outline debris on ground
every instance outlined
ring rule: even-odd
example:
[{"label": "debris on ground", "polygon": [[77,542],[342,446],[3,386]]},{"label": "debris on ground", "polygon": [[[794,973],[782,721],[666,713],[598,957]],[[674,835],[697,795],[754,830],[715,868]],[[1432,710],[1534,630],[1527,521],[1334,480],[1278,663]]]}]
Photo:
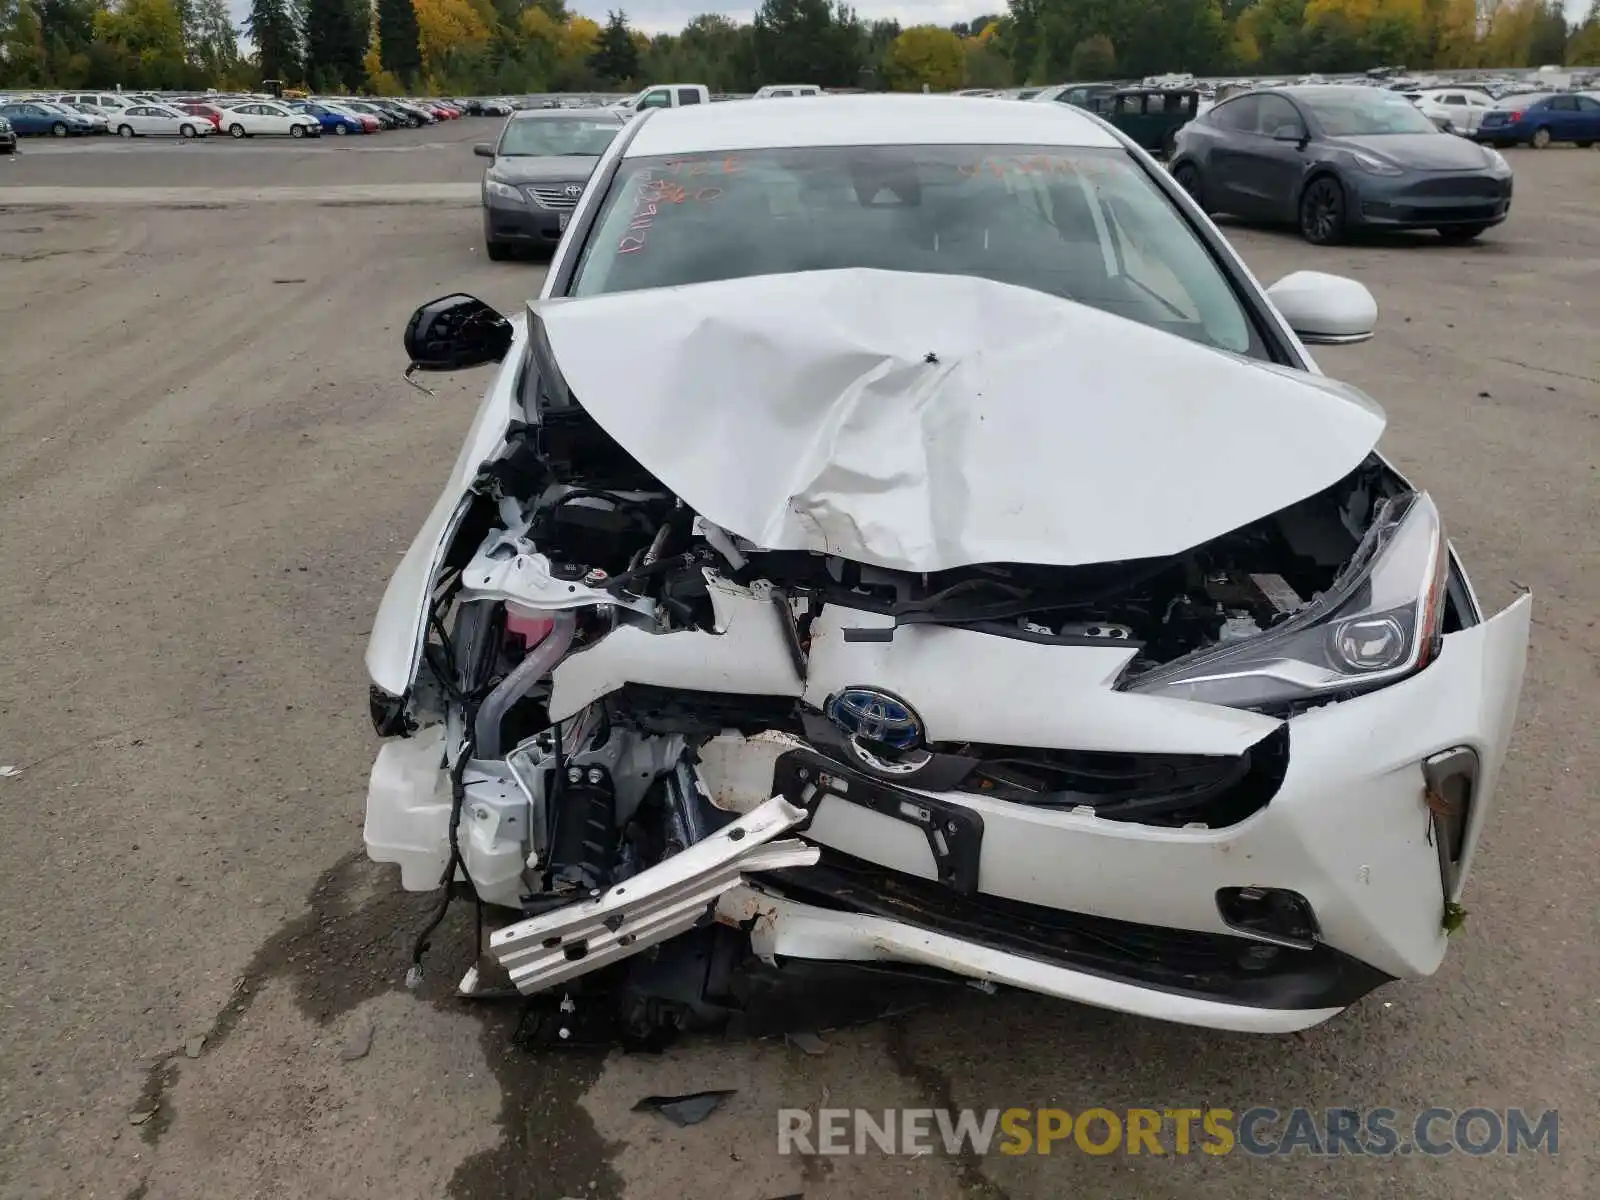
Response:
[{"label": "debris on ground", "polygon": [[0,778],[5,778],[14,777],[20,775],[22,771],[20,767],[10,764],[0,764]]},{"label": "debris on ground", "polygon": [[352,1062],[365,1058],[370,1051],[376,1026],[371,1022],[366,1022],[357,1028],[339,1051],[340,1061]]},{"label": "debris on ground", "polygon": [[146,1123],[153,1118],[157,1110],[154,1106],[151,1109],[135,1111],[129,1114],[129,1124],[136,1126],[140,1126]]},{"label": "debris on ground", "polygon": [[200,1035],[188,1040],[185,1045],[185,1056],[192,1059],[198,1058],[203,1050],[207,1040],[205,1035]]},{"label": "debris on ground", "polygon": [[826,1053],[826,1044],[817,1033],[801,1031],[786,1033],[786,1040],[809,1056],[820,1056]]},{"label": "debris on ground", "polygon": [[685,1127],[699,1124],[721,1105],[725,1099],[736,1094],[736,1090],[710,1090],[689,1094],[673,1096],[647,1096],[632,1106],[635,1112],[654,1111],[678,1127]]}]

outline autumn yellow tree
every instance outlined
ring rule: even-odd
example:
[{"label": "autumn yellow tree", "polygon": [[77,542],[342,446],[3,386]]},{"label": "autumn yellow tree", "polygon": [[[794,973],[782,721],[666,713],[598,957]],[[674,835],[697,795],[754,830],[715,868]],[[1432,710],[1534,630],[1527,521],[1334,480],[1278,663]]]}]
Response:
[{"label": "autumn yellow tree", "polygon": [[1432,15],[1434,23],[1433,42],[1435,49],[1435,60],[1432,65],[1443,68],[1464,68],[1480,66],[1482,62],[1482,50],[1478,37],[1478,8],[1476,0],[1437,0]]},{"label": "autumn yellow tree", "polygon": [[964,77],[965,59],[961,39],[949,29],[930,25],[912,27],[901,32],[890,44],[885,56],[885,69],[892,88],[901,91],[918,91],[925,85],[931,90],[946,91],[960,87]]},{"label": "autumn yellow tree", "polygon": [[1490,15],[1487,31],[1482,41],[1482,55],[1484,66],[1513,67],[1535,65],[1530,62],[1535,28],[1541,9],[1540,0],[1503,0]]},{"label": "autumn yellow tree", "polygon": [[425,72],[432,74],[439,69],[445,56],[452,51],[481,48],[489,39],[490,29],[478,9],[468,0],[414,0],[419,32],[419,41]]}]

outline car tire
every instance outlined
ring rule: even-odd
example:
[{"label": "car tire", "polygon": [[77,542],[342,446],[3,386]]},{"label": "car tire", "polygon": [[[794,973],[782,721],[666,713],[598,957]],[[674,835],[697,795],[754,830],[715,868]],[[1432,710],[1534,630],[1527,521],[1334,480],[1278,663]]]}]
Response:
[{"label": "car tire", "polygon": [[1203,181],[1198,168],[1194,163],[1186,161],[1177,165],[1173,170],[1173,179],[1194,201],[1205,212]]},{"label": "car tire", "polygon": [[232,138],[241,139],[246,136],[246,131],[241,123],[235,122],[229,126],[228,132]]},{"label": "car tire", "polygon": [[52,135],[56,137],[64,137],[68,135],[69,130],[65,123],[61,122],[57,122],[52,125],[51,130]]},{"label": "car tire", "polygon": [[339,136],[345,136],[348,132],[347,127],[342,123],[335,126],[334,129],[335,134]]},{"label": "car tire", "polygon": [[187,123],[180,126],[179,135],[186,139],[192,139],[198,136],[196,129],[193,125]]},{"label": "car tire", "polygon": [[492,261],[499,262],[511,260],[515,254],[512,246],[502,241],[486,240],[486,255]]},{"label": "car tire", "polygon": [[1302,236],[1311,244],[1324,246],[1338,244],[1343,238],[1346,220],[1345,199],[1339,180],[1333,175],[1323,174],[1315,177],[1305,186],[1299,205],[1299,225]]},{"label": "car tire", "polygon": [[1586,140],[1584,141],[1579,141],[1575,143],[1576,147],[1580,149],[1587,149],[1594,145],[1593,141]]},{"label": "car tire", "polygon": [[297,139],[304,138],[306,131],[304,125],[296,124],[290,127],[290,136]]},{"label": "car tire", "polygon": [[1551,130],[1547,127],[1539,127],[1533,134],[1530,140],[1530,145],[1536,149],[1543,149],[1549,146],[1552,140]]},{"label": "car tire", "polygon": [[135,136],[135,133],[131,126],[124,124],[118,127],[118,135],[124,138],[131,138]]},{"label": "car tire", "polygon": [[1476,239],[1491,226],[1487,224],[1472,224],[1438,228],[1437,232],[1442,240],[1455,243],[1466,242]]}]

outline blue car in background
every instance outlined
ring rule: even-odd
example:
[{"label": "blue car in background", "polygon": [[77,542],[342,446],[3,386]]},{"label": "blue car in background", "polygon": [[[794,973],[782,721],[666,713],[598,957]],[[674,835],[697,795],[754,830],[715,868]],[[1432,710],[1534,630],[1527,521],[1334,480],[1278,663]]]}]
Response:
[{"label": "blue car in background", "polygon": [[51,135],[60,137],[91,134],[101,131],[90,117],[47,101],[14,101],[0,104],[0,117],[4,117],[16,135],[35,136]]},{"label": "blue car in background", "polygon": [[337,135],[360,134],[366,132],[365,126],[357,117],[311,101],[297,101],[287,105],[291,110],[316,117],[324,134],[332,133]]},{"label": "blue car in background", "polygon": [[1494,145],[1528,144],[1541,149],[1556,141],[1572,142],[1583,149],[1600,141],[1600,101],[1588,95],[1573,93],[1539,95],[1504,97],[1496,107],[1485,112],[1476,135],[1477,140]]}]

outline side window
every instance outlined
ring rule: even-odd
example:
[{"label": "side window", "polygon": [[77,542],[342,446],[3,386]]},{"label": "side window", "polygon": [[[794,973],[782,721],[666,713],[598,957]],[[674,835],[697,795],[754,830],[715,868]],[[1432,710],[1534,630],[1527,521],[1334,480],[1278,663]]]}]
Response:
[{"label": "side window", "polygon": [[1170,98],[1162,95],[1151,95],[1146,98],[1145,113],[1160,113],[1168,110]]},{"label": "side window", "polygon": [[1577,111],[1579,107],[1575,96],[1558,96],[1551,99],[1549,106],[1552,110],[1563,111]]},{"label": "side window", "polygon": [[1267,137],[1288,139],[1303,136],[1304,126],[1296,109],[1289,101],[1280,96],[1268,95],[1259,98],[1258,132]]},{"label": "side window", "polygon": [[[697,88],[678,88],[678,100],[680,106],[700,103],[700,95]],[[786,90],[780,95],[789,96],[798,94],[791,90]]]},{"label": "side window", "polygon": [[1580,111],[1588,113],[1600,113],[1600,102],[1586,96],[1579,96],[1576,98]]},{"label": "side window", "polygon": [[1455,106],[1462,106],[1466,104],[1466,99],[1463,95],[1457,94],[1447,94],[1440,97],[1439,102],[1446,105]]},{"label": "side window", "polygon": [[1261,97],[1253,96],[1244,96],[1228,101],[1214,109],[1210,115],[1213,123],[1227,129],[1246,132],[1255,132],[1257,126]]},{"label": "side window", "polygon": [[671,107],[671,95],[667,89],[657,89],[646,94],[641,101],[639,106],[641,110],[650,108]]}]

